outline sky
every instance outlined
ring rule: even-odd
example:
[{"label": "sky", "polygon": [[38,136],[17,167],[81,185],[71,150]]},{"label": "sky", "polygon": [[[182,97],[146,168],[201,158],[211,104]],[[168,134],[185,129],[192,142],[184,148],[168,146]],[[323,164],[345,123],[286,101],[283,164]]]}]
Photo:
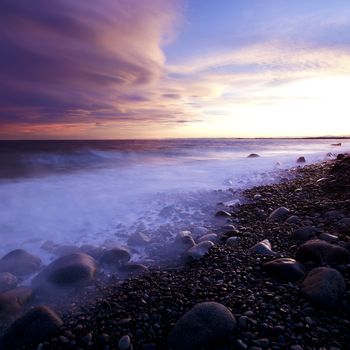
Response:
[{"label": "sky", "polygon": [[286,137],[350,135],[350,0],[143,0],[50,0],[50,5],[44,0],[0,0],[0,139],[109,139],[207,137]]}]

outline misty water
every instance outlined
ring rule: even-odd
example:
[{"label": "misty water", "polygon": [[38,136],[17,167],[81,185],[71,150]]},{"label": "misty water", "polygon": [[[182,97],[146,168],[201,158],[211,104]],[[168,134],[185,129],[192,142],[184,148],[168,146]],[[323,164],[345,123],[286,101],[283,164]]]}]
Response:
[{"label": "misty water", "polygon": [[[125,245],[129,235],[134,232],[144,232],[156,240],[168,240],[182,230],[191,230],[198,226],[210,227],[218,202],[235,199],[233,192],[227,189],[246,188],[255,185],[277,181],[277,170],[296,166],[296,159],[300,156],[305,156],[308,163],[324,160],[329,152],[336,153],[350,150],[350,140],[319,140],[314,139],[296,140],[280,140],[190,139],[181,140],[129,141],[0,141],[0,232],[1,238],[0,255],[4,254],[12,249],[20,247],[49,259],[41,247],[44,242],[49,240],[61,244],[79,245],[88,244],[102,245],[107,239],[119,245]],[[251,153],[259,153],[260,158],[246,158]],[[343,142],[341,147],[330,146],[338,142]]]}]

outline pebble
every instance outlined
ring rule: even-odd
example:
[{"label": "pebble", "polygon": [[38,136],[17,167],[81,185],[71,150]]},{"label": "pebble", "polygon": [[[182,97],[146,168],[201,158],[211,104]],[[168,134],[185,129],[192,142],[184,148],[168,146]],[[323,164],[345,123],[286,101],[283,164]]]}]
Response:
[{"label": "pebble", "polygon": [[118,342],[118,349],[121,350],[131,350],[131,340],[129,336],[127,335],[123,335]]}]

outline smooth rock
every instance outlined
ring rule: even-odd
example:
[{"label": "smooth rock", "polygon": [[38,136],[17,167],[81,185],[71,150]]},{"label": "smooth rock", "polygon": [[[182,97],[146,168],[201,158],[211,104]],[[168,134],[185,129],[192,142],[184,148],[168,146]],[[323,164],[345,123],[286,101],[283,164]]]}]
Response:
[{"label": "smooth rock", "polygon": [[305,157],[303,156],[302,156],[298,158],[296,162],[299,163],[305,163],[306,161]]},{"label": "smooth rock", "polygon": [[118,342],[118,350],[131,350],[131,340],[129,336],[127,335],[123,335]]},{"label": "smooth rock", "polygon": [[16,249],[7,254],[1,258],[0,263],[0,272],[9,272],[17,276],[22,276],[34,273],[40,269],[42,264],[41,259],[33,255],[22,249]]},{"label": "smooth rock", "polygon": [[105,250],[100,257],[99,261],[103,264],[106,265],[117,266],[117,267],[127,263],[131,258],[131,256],[127,249],[121,248],[113,248],[111,249]]},{"label": "smooth rock", "polygon": [[22,348],[24,346],[34,345],[39,342],[44,340],[48,337],[63,325],[63,323],[59,316],[51,309],[46,306],[38,306],[28,311],[24,316],[23,316],[14,322],[1,339],[0,341],[3,345],[5,349],[9,349],[13,350]]},{"label": "smooth rock", "polygon": [[190,231],[181,231],[176,237],[174,243],[174,245],[175,253],[182,254],[188,250],[196,245],[196,244],[193,238]]},{"label": "smooth rock", "polygon": [[304,226],[293,231],[291,235],[291,238],[297,240],[306,241],[316,236],[319,231],[320,230],[313,226]]},{"label": "smooth rock", "polygon": [[143,246],[149,243],[150,242],[150,238],[145,234],[141,232],[136,232],[132,234],[131,234],[129,238],[128,239],[128,245],[135,246]]},{"label": "smooth rock", "polygon": [[278,255],[278,253],[273,251],[271,245],[271,244],[268,239],[266,239],[256,244],[252,247],[250,249],[251,252],[262,255],[269,256],[274,256]]},{"label": "smooth rock", "polygon": [[139,275],[143,273],[148,272],[148,269],[146,265],[135,263],[127,263],[127,264],[120,266],[119,269],[122,273],[126,273],[132,275]]},{"label": "smooth rock", "polygon": [[185,254],[185,259],[188,260],[194,260],[202,258],[205,254],[207,254],[210,249],[214,246],[214,243],[210,241],[204,241],[194,246],[188,250]]},{"label": "smooth rock", "polygon": [[36,289],[43,290],[48,288],[67,287],[75,286],[89,281],[93,279],[97,271],[97,263],[91,256],[81,253],[75,253],[61,257],[55,260],[44,269],[39,275],[34,278],[33,285]]},{"label": "smooth rock", "polygon": [[198,243],[205,241],[210,241],[214,243],[216,243],[219,239],[218,235],[214,233],[211,233],[207,234],[203,236],[198,239]]},{"label": "smooth rock", "polygon": [[24,305],[28,303],[32,299],[33,295],[33,289],[26,287],[19,287],[0,294],[0,321],[7,321],[12,319],[18,315],[22,309]]},{"label": "smooth rock", "polygon": [[346,228],[346,229],[350,228],[350,219],[349,217],[345,217],[347,218],[344,218],[340,220],[339,219],[338,225],[342,227],[342,228]]},{"label": "smooth rock", "polygon": [[286,217],[289,213],[289,209],[288,209],[284,207],[280,207],[276,209],[269,215],[269,220],[274,221],[279,221]]},{"label": "smooth rock", "polygon": [[232,246],[238,246],[239,244],[241,239],[239,238],[241,237],[230,237],[226,240],[226,244],[228,244]]},{"label": "smooth rock", "polygon": [[338,304],[346,289],[344,280],[340,273],[336,270],[331,268],[325,267],[319,267],[310,271],[306,277],[302,284],[301,291],[302,293],[310,302],[319,307],[327,309],[330,309],[334,307]]},{"label": "smooth rock", "polygon": [[215,216],[218,217],[230,217],[232,216],[231,213],[228,212],[223,210],[219,210],[221,211],[216,212]]},{"label": "smooth rock", "polygon": [[339,241],[339,240],[338,236],[337,236],[330,234],[326,233],[322,233],[317,237],[321,240],[323,240],[330,243],[335,243]]},{"label": "smooth rock", "polygon": [[298,216],[294,215],[290,216],[285,220],[285,223],[292,224],[298,224],[300,222],[300,218]]},{"label": "smooth rock", "polygon": [[290,258],[280,258],[263,264],[263,269],[272,276],[278,279],[286,281],[296,281],[301,279],[305,276],[305,271],[303,265],[295,260]]},{"label": "smooth rock", "polygon": [[2,293],[12,289],[16,287],[17,285],[18,280],[16,276],[8,272],[1,272],[0,275],[0,293]]},{"label": "smooth rock", "polygon": [[223,305],[216,302],[205,302],[196,305],[177,321],[169,336],[169,345],[172,350],[198,350],[208,346],[231,335],[236,327],[236,320],[232,313]]},{"label": "smooth rock", "polygon": [[260,155],[253,153],[251,154],[250,154],[246,157],[249,158],[256,158],[260,157]]},{"label": "smooth rock", "polygon": [[308,241],[300,246],[296,252],[296,256],[297,260],[304,261],[314,261],[322,264],[327,263],[331,263],[344,262],[348,261],[350,257],[350,253],[344,248],[336,245],[331,244],[322,240],[315,239]]}]

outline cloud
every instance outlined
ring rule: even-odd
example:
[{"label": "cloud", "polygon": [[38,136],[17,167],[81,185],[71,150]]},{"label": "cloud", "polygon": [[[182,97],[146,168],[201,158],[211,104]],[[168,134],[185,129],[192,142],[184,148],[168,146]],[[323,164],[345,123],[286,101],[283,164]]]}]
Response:
[{"label": "cloud", "polygon": [[[131,107],[148,100],[147,91],[164,73],[164,56],[161,46],[171,40],[179,11],[177,0],[151,0],[147,1],[131,0],[51,0],[49,5],[46,0],[2,0],[0,4],[0,77],[0,124],[23,123],[33,125],[75,123],[88,123],[95,119],[115,120],[126,115]],[[128,113],[129,118],[133,118],[132,113]]]}]

